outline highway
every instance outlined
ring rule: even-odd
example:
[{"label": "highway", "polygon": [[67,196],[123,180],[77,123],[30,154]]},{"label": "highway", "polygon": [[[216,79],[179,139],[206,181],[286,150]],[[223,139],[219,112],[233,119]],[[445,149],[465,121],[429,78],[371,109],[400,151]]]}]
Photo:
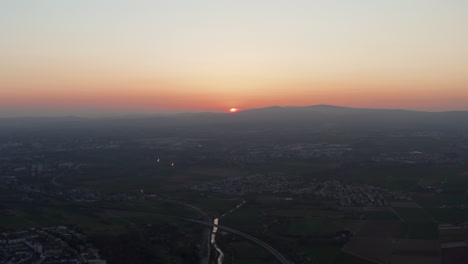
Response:
[{"label": "highway", "polygon": [[[285,264],[295,264],[291,260],[281,253],[265,242],[261,240],[250,235],[235,229],[220,225],[216,225],[213,223],[200,220],[196,219],[156,213],[152,211],[127,209],[110,207],[92,206],[76,205],[75,208],[90,209],[96,209],[116,211],[134,212],[141,213],[145,213],[159,216],[163,217],[167,217],[180,220],[199,224],[212,227],[218,227],[218,229],[237,235],[244,238],[249,241],[253,242],[266,250],[274,256],[280,263]],[[16,200],[12,200],[8,202],[17,203],[22,203]],[[40,206],[42,204],[38,203],[36,205]],[[49,204],[46,205],[50,206]]]},{"label": "highway", "polygon": [[168,217],[181,220],[199,224],[212,227],[218,227],[218,229],[237,235],[258,245],[266,250],[274,256],[280,263],[285,264],[295,264],[291,260],[281,253],[265,242],[248,234],[232,228],[220,225],[216,225],[213,223],[196,219],[189,218],[169,215],[161,214],[149,211],[138,210],[124,209],[117,208],[99,207],[93,207],[91,208],[98,209],[120,211],[136,212],[145,213],[166,217]]},{"label": "highway", "polygon": [[188,221],[204,225],[206,225],[214,227],[218,227],[218,229],[226,231],[230,233],[235,234],[244,238],[262,247],[269,252],[278,259],[279,262],[283,264],[292,264],[294,263],[285,256],[271,246],[265,242],[250,235],[235,229],[220,225],[216,225],[212,223],[198,220],[194,219],[190,219],[185,218],[180,220]]},{"label": "highway", "polygon": [[[211,228],[207,228],[206,233],[203,235],[202,240],[202,244],[206,245],[202,248],[200,255],[201,258],[200,263],[203,264],[209,264],[210,262],[211,248],[211,241],[210,239],[212,234],[212,230]],[[158,198],[159,200],[178,205],[186,207],[195,212],[207,222],[211,222],[211,219],[202,209],[190,204],[183,202],[164,198],[159,196]]]}]

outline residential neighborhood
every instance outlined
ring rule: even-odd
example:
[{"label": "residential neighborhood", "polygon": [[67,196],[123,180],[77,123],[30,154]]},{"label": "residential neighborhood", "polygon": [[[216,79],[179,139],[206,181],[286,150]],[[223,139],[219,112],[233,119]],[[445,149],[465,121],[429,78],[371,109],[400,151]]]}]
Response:
[{"label": "residential neighborhood", "polygon": [[35,228],[24,230],[5,232],[0,234],[0,263],[9,264],[21,263],[28,264],[56,264],[60,263],[75,264],[107,264],[106,260],[100,258],[98,251],[87,241],[87,237],[71,228],[64,226],[53,226],[55,227]]}]

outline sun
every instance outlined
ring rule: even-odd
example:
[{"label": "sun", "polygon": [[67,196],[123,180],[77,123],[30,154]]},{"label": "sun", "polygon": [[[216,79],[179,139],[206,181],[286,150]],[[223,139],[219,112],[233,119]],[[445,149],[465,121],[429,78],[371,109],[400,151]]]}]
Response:
[{"label": "sun", "polygon": [[230,107],[229,112],[234,113],[238,111],[238,108],[231,108]]}]

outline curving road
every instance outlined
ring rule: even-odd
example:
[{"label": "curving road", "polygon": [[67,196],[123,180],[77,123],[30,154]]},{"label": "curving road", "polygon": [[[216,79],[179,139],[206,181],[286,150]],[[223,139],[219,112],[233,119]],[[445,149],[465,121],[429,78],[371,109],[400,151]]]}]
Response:
[{"label": "curving road", "polygon": [[212,227],[217,227],[218,229],[226,231],[230,233],[235,234],[248,240],[258,245],[266,250],[274,256],[280,263],[285,264],[295,264],[291,260],[281,253],[265,242],[261,240],[250,235],[235,229],[220,225],[217,225],[213,223],[200,220],[196,219],[182,217],[162,214],[156,213],[150,211],[136,210],[115,208],[103,207],[93,207],[99,209],[121,211],[135,212],[146,213],[166,217],[168,217],[181,220],[199,224]]},{"label": "curving road", "polygon": [[[137,210],[118,208],[109,207],[93,206],[77,205],[72,207],[78,208],[89,209],[95,209],[119,211],[145,213],[164,217],[168,217],[181,220],[199,224],[207,226],[216,227],[221,230],[227,231],[228,232],[242,237],[260,246],[276,257],[279,262],[283,264],[295,264],[291,260],[265,242],[261,240],[250,235],[235,229],[220,225],[216,225],[213,223],[190,218],[161,214],[153,212],[154,211]],[[12,200],[8,202],[17,203],[22,203],[16,200]],[[46,205],[50,206],[49,204]]]},{"label": "curving road", "polygon": [[218,229],[226,231],[230,233],[235,234],[253,242],[262,247],[269,252],[274,256],[283,264],[292,264],[294,263],[285,256],[271,246],[265,242],[261,240],[250,235],[235,229],[220,225],[216,225],[212,223],[193,219],[180,219],[183,220],[188,221],[204,225],[208,225],[213,227],[217,227]]},{"label": "curving road", "polygon": [[[210,262],[211,248],[210,238],[212,234],[212,229],[208,228],[206,233],[202,238],[202,244],[205,244],[204,250],[202,250],[200,255],[201,257],[201,261],[199,261],[203,264],[209,264]],[[173,200],[164,198],[160,196],[159,195],[158,199],[166,202],[171,203],[182,206],[187,207],[194,211],[207,222],[210,222],[211,220],[210,216],[203,211],[202,209],[190,204],[180,201]]]}]

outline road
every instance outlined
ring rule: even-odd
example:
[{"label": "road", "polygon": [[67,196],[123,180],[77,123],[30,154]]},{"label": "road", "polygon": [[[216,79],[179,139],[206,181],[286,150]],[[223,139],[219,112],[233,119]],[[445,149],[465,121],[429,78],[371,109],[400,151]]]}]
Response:
[{"label": "road", "polygon": [[[206,245],[202,248],[200,255],[201,258],[200,263],[205,264],[210,264],[211,246],[210,240],[212,229],[208,228],[202,238],[202,244]],[[166,202],[186,207],[194,211],[207,222],[211,222],[211,217],[202,210],[202,209],[190,204],[180,201],[173,200],[165,198],[159,196],[158,199]]]},{"label": "road", "polygon": [[63,176],[61,174],[60,176],[56,176],[51,179],[51,183],[57,187],[61,188],[65,187],[63,185],[57,182],[57,179]]},{"label": "road", "polygon": [[[90,209],[96,209],[118,211],[144,213],[165,217],[168,217],[181,220],[199,224],[212,227],[216,227],[221,230],[237,235],[246,239],[260,246],[266,250],[274,256],[280,263],[285,264],[295,264],[281,253],[265,242],[261,240],[250,235],[235,229],[220,225],[216,225],[213,223],[190,218],[161,214],[153,212],[154,211],[136,210],[127,209],[108,207],[76,205],[75,208]],[[8,202],[17,203],[23,203],[20,201],[12,200]],[[40,203],[36,203],[37,207],[41,205]],[[48,203],[47,206],[51,206]]]},{"label": "road", "polygon": [[218,227],[219,230],[223,230],[233,234],[235,234],[244,238],[262,247],[269,252],[274,256],[283,264],[293,264],[293,262],[271,246],[265,242],[250,235],[235,229],[220,225],[216,225],[212,223],[198,220],[194,219],[181,219],[183,220],[192,222],[204,225],[208,225],[214,227]]},{"label": "road", "polygon": [[167,215],[156,213],[150,211],[136,210],[115,208],[101,207],[91,207],[95,209],[111,210],[122,211],[135,212],[146,213],[166,217],[168,217],[181,220],[199,224],[212,227],[216,227],[221,230],[237,235],[258,245],[266,250],[274,256],[280,263],[285,264],[295,264],[291,260],[281,253],[265,242],[248,234],[232,228],[220,225],[216,225],[213,223],[191,218],[181,217],[177,216]]},{"label": "road", "polygon": [[278,259],[281,263],[285,264],[289,264],[293,263],[289,259],[272,247],[266,243],[261,240],[254,237],[250,235],[234,229],[220,225],[217,225],[209,221],[212,219],[202,210],[199,208],[187,203],[174,200],[166,199],[162,199],[171,203],[178,204],[183,206],[188,207],[197,212],[205,219],[205,221],[195,220],[197,219],[184,218],[180,218],[183,220],[192,222],[212,227],[216,227],[221,230],[223,230],[242,237],[255,243],[265,249]]}]

